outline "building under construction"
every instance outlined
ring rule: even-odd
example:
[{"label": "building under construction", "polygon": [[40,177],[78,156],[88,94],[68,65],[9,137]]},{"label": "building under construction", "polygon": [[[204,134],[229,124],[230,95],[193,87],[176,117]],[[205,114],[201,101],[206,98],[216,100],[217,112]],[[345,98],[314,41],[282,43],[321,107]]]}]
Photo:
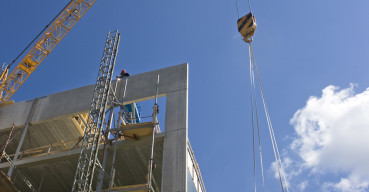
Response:
[{"label": "building under construction", "polygon": [[[122,71],[119,77],[113,75],[119,45],[120,35],[118,31],[108,33],[97,77],[96,84],[82,87],[26,101],[14,102],[10,98],[95,2],[95,0],[71,0],[25,49],[9,65],[3,66],[0,70],[0,192],[30,191],[34,192],[47,191],[123,191],[206,192],[198,165],[188,139],[188,65],[184,64],[132,76]],[[141,117],[138,103],[152,100],[152,113],[145,118]],[[165,109],[161,109],[162,118],[158,118],[159,108],[158,97],[165,97]],[[15,62],[29,47],[29,51],[16,66],[12,67]]]},{"label": "building under construction", "polygon": [[[132,76],[116,80],[112,80],[110,89],[114,91],[116,102],[122,104],[107,103],[106,115],[97,148],[97,159],[93,166],[95,168],[92,176],[91,187],[92,191],[193,191],[204,192],[205,190],[200,171],[188,139],[188,64],[184,64]],[[2,150],[7,143],[0,166],[1,172],[1,178],[0,191],[71,191],[79,177],[76,173],[79,162],[86,127],[90,126],[91,101],[97,85],[90,85],[42,97],[0,106],[0,137]],[[147,121],[138,118],[135,112],[135,104],[142,101],[155,99],[157,97],[166,97],[166,109],[161,109],[161,113],[165,113],[165,127],[161,127],[153,113],[153,117]],[[113,116],[116,107],[120,114]]]},{"label": "building under construction", "polygon": [[[83,192],[87,191],[142,192],[206,192],[199,168],[188,138],[188,63],[131,76],[123,70],[119,76],[113,76],[120,38],[118,31],[108,33],[95,84],[25,101],[15,102],[11,100],[12,96],[72,28],[93,5],[96,0],[71,0],[59,13],[9,65],[3,65],[0,72],[0,192],[35,191],[62,191]],[[243,40],[249,47],[252,117],[254,177],[256,191],[255,156],[255,134],[257,130],[263,186],[264,179],[255,84],[259,84],[263,104],[282,190],[286,187],[287,192],[288,188],[272,125],[265,102],[264,95],[251,44],[257,24],[249,3],[250,13],[240,18],[236,0],[238,17],[237,26]],[[152,107],[151,115],[142,117],[138,105],[150,100]],[[159,105],[157,99],[161,97],[165,97],[165,104],[159,116]],[[22,58],[16,67],[11,67],[18,58]],[[29,49],[28,53],[21,57]]]}]

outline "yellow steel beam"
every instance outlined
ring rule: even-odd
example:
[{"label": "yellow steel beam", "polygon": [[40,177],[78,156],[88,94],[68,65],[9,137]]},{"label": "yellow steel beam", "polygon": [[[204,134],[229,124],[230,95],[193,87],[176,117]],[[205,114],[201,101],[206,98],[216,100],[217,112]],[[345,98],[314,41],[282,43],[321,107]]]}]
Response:
[{"label": "yellow steel beam", "polygon": [[72,0],[55,21],[47,30],[43,35],[20,62],[12,72],[5,78],[0,79],[0,103],[2,103],[9,100],[12,96],[25,81],[40,64],[63,38],[80,19],[90,8],[94,4],[96,0]]}]

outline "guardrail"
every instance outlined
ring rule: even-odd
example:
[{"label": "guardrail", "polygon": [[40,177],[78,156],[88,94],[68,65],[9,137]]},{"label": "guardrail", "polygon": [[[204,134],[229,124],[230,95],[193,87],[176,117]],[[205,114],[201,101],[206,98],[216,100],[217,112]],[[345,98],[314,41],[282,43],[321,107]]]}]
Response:
[{"label": "guardrail", "polygon": [[187,151],[191,160],[193,168],[196,174],[196,176],[195,178],[192,173],[192,176],[195,181],[196,178],[197,182],[197,186],[195,183],[195,186],[198,192],[206,192],[205,186],[202,178],[199,166],[195,158],[194,153],[190,144],[189,140],[187,138]]}]

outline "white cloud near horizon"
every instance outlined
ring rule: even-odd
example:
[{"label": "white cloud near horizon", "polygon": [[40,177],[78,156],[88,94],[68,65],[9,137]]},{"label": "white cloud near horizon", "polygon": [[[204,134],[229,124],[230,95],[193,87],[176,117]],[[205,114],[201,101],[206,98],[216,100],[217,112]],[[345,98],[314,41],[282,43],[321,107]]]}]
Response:
[{"label": "white cloud near horizon", "polygon": [[[320,97],[312,96],[307,101],[305,106],[296,112],[290,122],[294,129],[296,135],[291,144],[290,150],[298,155],[301,159],[292,159],[295,169],[302,169],[307,172],[311,176],[325,176],[325,178],[335,178],[340,177],[340,179],[334,179],[327,181],[321,181],[321,191],[335,191],[350,192],[355,191],[359,192],[364,191],[369,191],[369,88],[361,93],[355,94],[353,84],[348,88],[344,89],[334,86],[328,86],[322,90],[322,94]],[[308,186],[308,181],[302,181],[298,187],[302,191]],[[292,172],[287,169],[287,173]]]}]

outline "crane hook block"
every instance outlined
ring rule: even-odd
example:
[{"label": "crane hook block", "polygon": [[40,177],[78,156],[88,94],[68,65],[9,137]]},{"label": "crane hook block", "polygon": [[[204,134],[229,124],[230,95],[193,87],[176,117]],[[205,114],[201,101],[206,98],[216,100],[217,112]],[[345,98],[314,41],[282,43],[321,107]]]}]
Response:
[{"label": "crane hook block", "polygon": [[251,42],[251,39],[254,34],[255,30],[257,25],[256,26],[256,21],[254,16],[251,12],[238,19],[237,23],[238,27],[238,30],[243,37],[243,40],[248,43]]}]

